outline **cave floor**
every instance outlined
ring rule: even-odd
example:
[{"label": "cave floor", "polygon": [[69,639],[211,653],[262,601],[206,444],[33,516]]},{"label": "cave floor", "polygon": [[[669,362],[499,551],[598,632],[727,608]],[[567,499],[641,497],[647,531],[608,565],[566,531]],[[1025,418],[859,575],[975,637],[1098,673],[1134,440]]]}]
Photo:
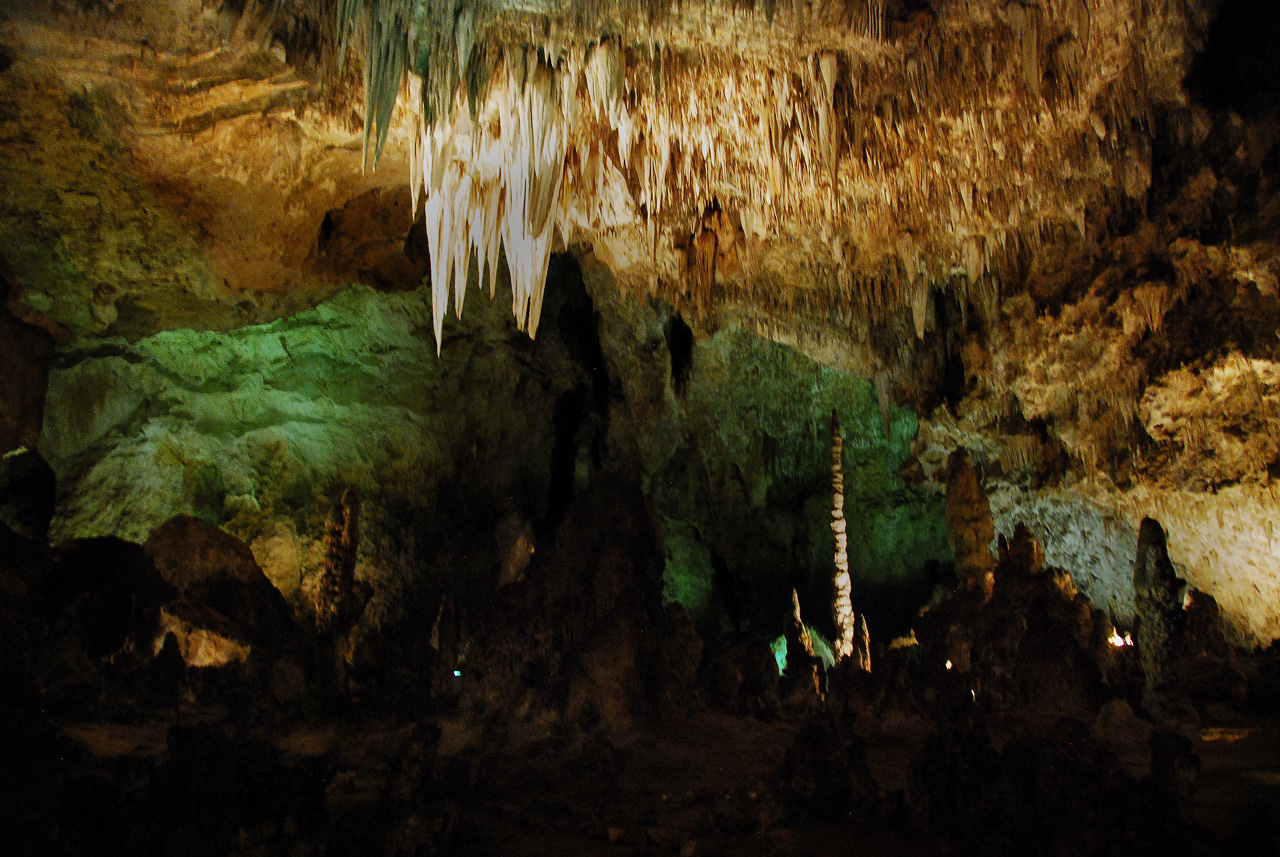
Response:
[{"label": "cave floor", "polygon": [[[686,855],[927,854],[931,848],[909,826],[885,825],[864,832],[851,825],[819,823],[789,828],[767,799],[768,784],[802,725],[799,717],[759,720],[700,709],[679,725],[638,729],[620,742],[533,742],[507,755],[487,747],[486,762],[477,765],[464,737],[449,736],[458,723],[425,724],[402,718],[351,715],[310,717],[304,722],[244,723],[223,708],[190,706],[154,712],[127,722],[91,720],[62,723],[61,734],[88,752],[75,763],[106,776],[162,764],[174,725],[222,732],[234,741],[277,750],[283,770],[323,769],[322,789],[326,815],[356,824],[385,803],[394,804],[410,824],[440,824],[438,809],[415,815],[415,802],[451,804],[449,823],[460,834],[451,853],[516,857],[523,855]],[[1280,799],[1280,717],[1230,717],[1230,725],[1201,726],[1193,744],[1202,764],[1191,813],[1196,825],[1220,843],[1228,842],[1245,817],[1256,817],[1274,831]],[[911,763],[920,754],[924,733],[906,728],[893,736],[871,727],[865,736],[868,764],[884,794],[906,789]],[[435,725],[442,726],[437,758],[420,754]],[[438,778],[438,789],[428,798],[413,778]],[[992,722],[993,736],[1017,724]],[[424,762],[416,771],[405,766],[405,758]],[[1134,753],[1134,766],[1142,766],[1141,753]],[[284,831],[297,821],[280,820]]]},{"label": "cave floor", "polygon": [[1273,716],[1264,719],[1240,721],[1237,725],[1202,729],[1195,749],[1202,762],[1193,808],[1193,819],[1201,827],[1225,836],[1235,832],[1242,818],[1251,817],[1264,821],[1273,831],[1280,826],[1280,718]]}]

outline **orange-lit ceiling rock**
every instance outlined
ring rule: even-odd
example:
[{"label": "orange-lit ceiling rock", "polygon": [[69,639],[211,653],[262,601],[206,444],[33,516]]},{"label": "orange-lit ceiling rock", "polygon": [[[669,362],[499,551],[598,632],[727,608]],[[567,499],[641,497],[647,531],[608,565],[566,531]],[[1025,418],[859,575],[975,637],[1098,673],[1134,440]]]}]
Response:
[{"label": "orange-lit ceiling rock", "polygon": [[[481,257],[492,244],[485,227],[505,198],[545,192],[536,211],[522,213],[534,229],[503,244],[529,248],[530,279],[537,281],[544,237],[557,230],[565,242],[590,241],[624,286],[702,307],[744,296],[790,315],[796,308],[872,317],[908,306],[919,338],[931,324],[929,290],[942,287],[989,313],[1003,281],[1014,277],[1020,253],[1071,233],[1083,235],[1103,212],[1146,194],[1150,181],[1149,114],[1153,101],[1178,100],[1189,47],[1184,5],[1129,2],[1087,5],[1080,0],[1040,3],[935,2],[936,13],[903,14],[900,4],[845,2],[780,4],[701,3],[645,15],[650,3],[598,3],[587,10],[532,3],[533,12],[480,3],[443,25],[455,41],[429,32],[409,38],[409,56],[423,43],[434,50],[423,66],[433,74],[410,99],[426,106],[421,145],[427,201],[444,210],[445,233],[474,234]],[[374,63],[371,104],[381,103],[398,70]],[[437,271],[445,275],[468,255],[461,241]],[[533,283],[517,318],[537,307]],[[373,21],[399,4],[370,4]],[[438,304],[449,294],[443,275],[436,282]],[[436,61],[443,45],[458,68]]]},{"label": "orange-lit ceiling rock", "polygon": [[[953,0],[907,14],[905,4],[875,0],[793,3],[496,3],[463,4],[441,34],[413,3],[364,3],[368,11],[403,9],[417,30],[397,34],[407,53],[434,46],[436,60],[406,63],[432,72],[424,92],[437,155],[425,188],[457,208],[458,181],[474,173],[466,229],[482,243],[493,176],[479,177],[485,133],[512,152],[511,126],[494,115],[541,86],[548,102],[523,130],[551,147],[542,156],[552,189],[543,211],[513,217],[503,236],[514,246],[590,242],[624,286],[706,309],[744,299],[769,316],[868,317],[908,307],[918,336],[931,327],[930,288],[941,288],[988,312],[1027,248],[1089,230],[1114,206],[1145,194],[1150,180],[1149,114],[1153,101],[1177,101],[1195,31],[1182,3],[989,2]],[[323,212],[370,187],[409,179],[408,149],[417,142],[406,88],[394,117],[373,117],[390,131],[381,169],[362,178],[360,140],[364,111],[335,70],[333,18],[297,3],[232,15],[230,5],[171,0],[160,4],[114,3],[111,11],[15,20],[6,33],[22,61],[7,83],[15,98],[46,117],[39,133],[109,150],[114,132],[125,153],[77,152],[98,169],[86,176],[28,176],[21,136],[9,135],[11,181],[59,190],[49,225],[71,257],[133,256],[171,274],[187,299],[259,312],[240,292],[275,293],[308,286],[308,259]],[[125,295],[145,291],[137,276],[111,268],[87,272],[75,309],[49,306],[68,296],[27,300],[82,332],[110,327]],[[85,222],[84,207],[145,226],[132,247],[106,249]],[[38,77],[42,73],[85,93],[105,133],[87,135],[60,118],[85,109]],[[526,260],[528,315],[541,282],[539,259]],[[179,260],[156,254],[185,242],[199,246]],[[17,260],[14,269],[29,290],[42,291]],[[113,171],[124,173],[125,196],[113,187]],[[515,186],[507,175],[499,183],[509,197]],[[523,180],[536,192],[542,171]]]},{"label": "orange-lit ceiling rock", "polygon": [[363,176],[360,167],[360,118],[344,105],[343,85],[322,86],[315,57],[293,67],[260,18],[217,15],[214,4],[174,0],[167,3],[115,3],[108,9],[59,13],[59,4],[37,4],[0,25],[0,41],[12,48],[16,61],[0,77],[0,179],[7,191],[0,205],[0,246],[20,287],[12,299],[23,313],[41,316],[74,334],[146,335],[157,330],[181,327],[226,328],[275,318],[314,304],[337,287],[314,266],[317,237],[324,214],[375,187],[404,184],[408,173],[391,164],[378,176]]}]

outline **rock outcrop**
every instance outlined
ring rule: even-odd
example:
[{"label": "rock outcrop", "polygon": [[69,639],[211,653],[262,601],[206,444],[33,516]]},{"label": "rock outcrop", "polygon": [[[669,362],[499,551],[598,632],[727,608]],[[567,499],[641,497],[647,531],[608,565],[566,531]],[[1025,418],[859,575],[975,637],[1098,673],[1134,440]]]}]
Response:
[{"label": "rock outcrop", "polygon": [[[203,520],[187,515],[178,515],[156,529],[148,539],[144,548],[160,577],[177,591],[182,601],[169,607],[162,617],[166,631],[176,632],[188,665],[208,665],[202,661],[245,660],[251,646],[262,646],[275,655],[298,639],[298,630],[285,600],[261,571],[246,543]],[[205,639],[215,635],[220,639],[211,643]],[[216,653],[207,650],[212,647],[225,649]]]}]

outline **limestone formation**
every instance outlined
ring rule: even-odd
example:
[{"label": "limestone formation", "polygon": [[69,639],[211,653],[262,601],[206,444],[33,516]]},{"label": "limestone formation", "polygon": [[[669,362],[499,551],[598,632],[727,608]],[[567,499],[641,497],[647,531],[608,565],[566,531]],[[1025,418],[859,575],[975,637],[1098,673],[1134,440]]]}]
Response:
[{"label": "limestone formation", "polygon": [[847,547],[847,526],[844,514],[843,444],[838,413],[834,409],[831,416],[831,448],[830,453],[832,497],[831,526],[835,547],[833,581],[834,585],[833,614],[837,635],[833,642],[833,648],[838,661],[848,657],[854,652],[855,620],[851,597],[851,583]]},{"label": "limestone formation", "polygon": [[[0,824],[7,853],[355,854],[650,853],[1258,854],[1275,852],[1274,659],[1280,632],[1280,229],[1280,2],[1253,0],[19,0],[0,8],[0,270],[0,417]],[[870,626],[892,639],[871,670]]]},{"label": "limestone formation", "polygon": [[988,599],[991,595],[994,587],[995,562],[989,547],[995,536],[988,500],[967,451],[958,447],[951,455],[948,462],[946,494],[946,515],[948,536],[955,554],[956,571],[962,588]]},{"label": "limestone formation", "polygon": [[319,571],[316,604],[316,625],[322,634],[339,634],[349,630],[365,606],[366,596],[357,586],[355,575],[359,537],[360,497],[357,489],[349,485],[343,491],[340,499],[330,510],[326,523],[324,542],[324,561]]},{"label": "limestone formation", "polygon": [[[1258,91],[1231,58],[1274,53],[1236,50],[1210,23],[1236,4],[1118,1],[1097,9],[1070,2],[788,3],[709,0],[696,8],[639,2],[430,4],[419,2],[232,4],[198,14],[192,4],[76,4],[33,0],[7,18],[0,118],[0,247],[14,271],[13,312],[53,332],[135,339],[173,328],[233,330],[309,308],[354,277],[386,290],[405,289],[430,268],[427,346],[459,343],[442,318],[473,287],[510,287],[513,314],[531,332],[547,313],[543,262],[562,248],[607,269],[612,295],[655,299],[707,331],[737,325],[876,383],[882,406],[897,402],[921,419],[923,484],[937,483],[949,450],[965,445],[1006,498],[1003,521],[1056,507],[1068,526],[1040,528],[1050,563],[1073,571],[1078,585],[1126,616],[1131,530],[1155,513],[1181,544],[1186,572],[1218,599],[1233,641],[1266,643],[1280,632],[1277,562],[1270,548],[1277,375],[1274,230],[1240,225],[1268,209],[1270,126],[1230,106]],[[174,512],[220,515],[176,496],[202,480],[151,479],[156,449],[144,450],[131,468],[104,466],[97,481],[124,495],[165,498],[148,521],[105,520],[95,532],[139,539]],[[891,419],[889,445],[903,442],[906,423]],[[1222,67],[1231,81],[1206,84],[1204,70]],[[147,472],[148,492],[130,490],[135,472]]]},{"label": "limestone formation", "polygon": [[795,651],[797,657],[805,658],[816,661],[816,657],[812,639],[810,633],[803,620],[797,591],[793,588],[791,592],[791,616],[787,634],[788,638],[788,651]]},{"label": "limestone formation", "polygon": [[820,673],[821,663],[816,655],[812,637],[802,618],[799,598],[796,590],[792,588],[790,619],[786,630],[787,654],[786,670],[783,677],[784,685],[780,692],[786,705],[803,710],[822,698],[822,685]]},{"label": "limestone formation", "polygon": [[852,658],[861,672],[871,672],[871,645],[869,632],[864,612],[857,615],[857,625],[855,630],[854,643]]},{"label": "limestone formation", "polygon": [[1175,649],[1180,644],[1184,622],[1184,594],[1186,583],[1178,577],[1169,558],[1164,530],[1155,519],[1145,518],[1140,526],[1133,578],[1136,608],[1136,625],[1133,637],[1144,669],[1143,706],[1154,713],[1161,710],[1161,696]]}]

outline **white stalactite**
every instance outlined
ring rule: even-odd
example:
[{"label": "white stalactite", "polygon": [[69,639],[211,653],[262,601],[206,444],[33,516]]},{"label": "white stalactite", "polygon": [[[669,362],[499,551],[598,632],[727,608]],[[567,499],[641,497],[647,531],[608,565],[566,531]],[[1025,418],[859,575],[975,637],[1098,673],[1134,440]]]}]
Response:
[{"label": "white stalactite", "polygon": [[[517,326],[536,337],[554,232],[567,235],[564,193],[571,121],[579,114],[576,72],[558,73],[531,56],[496,69],[473,120],[464,95],[460,90],[451,113],[429,126],[418,109],[418,133],[411,143],[415,213],[420,189],[425,192],[424,210],[431,265],[434,334],[439,348],[451,288],[455,313],[461,316],[471,258],[476,257],[480,287],[487,281],[491,298],[496,290],[499,245],[505,247]],[[596,78],[592,110],[610,122],[623,121],[615,53],[598,50],[586,72]],[[420,105],[421,81],[410,79],[410,93]],[[515,70],[531,64],[528,74]]]}]

